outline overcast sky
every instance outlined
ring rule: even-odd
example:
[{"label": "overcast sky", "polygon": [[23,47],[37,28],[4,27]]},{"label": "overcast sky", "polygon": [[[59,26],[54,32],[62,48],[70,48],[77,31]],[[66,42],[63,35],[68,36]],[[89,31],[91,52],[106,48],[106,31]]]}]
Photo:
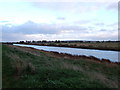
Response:
[{"label": "overcast sky", "polygon": [[46,0],[35,0],[31,1],[25,0],[0,0],[0,25],[2,32],[2,37],[1,41],[10,41],[31,40],[118,40],[118,0],[86,0],[88,1],[82,0],[61,0],[61,2],[57,2],[54,0],[49,0],[49,2]]}]

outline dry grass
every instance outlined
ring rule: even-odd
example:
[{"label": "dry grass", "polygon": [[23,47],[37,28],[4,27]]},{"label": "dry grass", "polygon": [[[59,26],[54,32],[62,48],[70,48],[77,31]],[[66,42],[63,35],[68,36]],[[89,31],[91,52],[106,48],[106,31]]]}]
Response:
[{"label": "dry grass", "polygon": [[15,60],[11,62],[12,66],[15,70],[15,74],[18,76],[21,76],[23,73],[28,72],[34,74],[35,72],[35,68],[32,63],[27,60],[21,60],[21,59],[18,55],[12,53],[8,54],[9,57],[13,60]]},{"label": "dry grass", "polygon": [[106,75],[96,72],[87,71],[83,68],[79,66],[72,64],[64,62],[63,62],[62,66],[63,65],[62,67],[67,69],[71,69],[75,71],[79,71],[84,73],[90,77],[94,80],[98,80],[107,86],[111,88],[118,88],[118,81],[113,81],[107,78]]},{"label": "dry grass", "polygon": [[113,81],[107,78],[106,75],[102,74],[97,72],[98,73],[94,72],[87,72],[86,74],[90,76],[92,78],[98,80],[110,88],[118,88],[118,81]]},{"label": "dry grass", "polygon": [[83,71],[83,68],[79,66],[76,66],[76,65],[64,62],[63,61],[62,66],[63,68],[70,69],[77,71]]},{"label": "dry grass", "polygon": [[[79,73],[78,77],[79,76],[78,80],[82,80],[81,79],[88,81],[89,82],[84,82],[87,84],[91,82],[94,81],[100,82],[104,87],[104,85],[110,88],[118,88],[118,84],[116,72],[117,72],[118,66],[117,64],[109,63],[103,63],[90,59],[83,57],[71,56],[71,55],[55,53],[40,50],[32,49],[34,48],[19,47],[10,45],[9,47],[16,52],[14,52],[9,53],[8,51],[6,56],[8,56],[13,60],[11,63],[13,68],[15,69],[15,74],[18,76],[20,76],[24,74],[24,73],[31,74],[35,74],[30,77],[28,77],[28,82],[33,82],[35,79],[36,81],[36,83],[41,82],[40,80],[43,80],[42,82],[44,82],[45,78],[46,80],[51,79],[52,82],[53,82],[54,79],[56,83],[57,83],[60,81],[57,79],[62,78],[62,74],[63,74],[63,78],[65,79],[65,83],[68,75],[69,78],[70,76],[72,72],[72,75],[75,73],[77,73],[76,75]],[[24,53],[26,58],[22,58],[20,55],[22,54],[20,52]],[[73,76],[70,77],[68,81],[69,84],[69,80],[73,81]],[[36,79],[40,79],[39,78],[37,78],[41,76],[41,78],[42,79],[38,80]],[[77,82],[78,82],[76,78],[75,80],[74,83]],[[64,73],[65,73],[66,76],[64,78]],[[33,55],[33,57],[29,57],[31,55]],[[83,74],[84,75],[80,77],[81,74]],[[49,81],[50,85],[51,87],[51,83]],[[34,57],[37,57],[36,60]],[[86,76],[87,76],[87,78],[83,77]],[[64,72],[65,71],[65,69],[67,73]],[[31,78],[32,81],[30,81]],[[33,63],[34,60],[34,65]],[[34,86],[33,83],[32,85]],[[100,84],[95,84],[98,85]],[[70,69],[70,73],[69,71]],[[54,78],[52,79],[50,78]],[[17,53],[19,54],[16,54]],[[28,53],[30,54],[27,54]],[[62,73],[61,72],[62,70]],[[74,77],[75,78],[77,77]],[[90,79],[90,82],[89,81]]]}]

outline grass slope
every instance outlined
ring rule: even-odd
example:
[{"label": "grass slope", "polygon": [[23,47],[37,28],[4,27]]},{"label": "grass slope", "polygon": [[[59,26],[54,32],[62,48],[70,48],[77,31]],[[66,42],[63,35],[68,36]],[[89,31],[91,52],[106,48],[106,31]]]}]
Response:
[{"label": "grass slope", "polygon": [[118,86],[118,79],[120,68],[118,68],[118,65],[106,64],[101,63],[93,62],[89,60],[81,59],[74,59],[74,60],[70,58],[60,57],[54,56],[54,55],[50,53],[46,53],[42,51],[29,48],[26,48],[9,45],[3,45],[2,50],[3,48],[2,57],[2,71],[3,75],[2,76],[2,80],[3,88],[117,88]]}]

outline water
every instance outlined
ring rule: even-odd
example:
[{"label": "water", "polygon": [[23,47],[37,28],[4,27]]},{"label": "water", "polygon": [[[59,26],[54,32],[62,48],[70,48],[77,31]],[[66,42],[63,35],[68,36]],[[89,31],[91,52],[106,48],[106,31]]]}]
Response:
[{"label": "water", "polygon": [[61,53],[66,53],[74,55],[83,55],[90,56],[94,56],[100,59],[104,59],[102,58],[107,59],[108,59],[113,62],[120,62],[119,58],[118,60],[118,55],[119,51],[114,51],[100,50],[87,49],[75,48],[61,47],[48,46],[44,46],[32,45],[16,44],[13,45],[19,46],[30,47],[42,50],[49,51],[53,51]]}]

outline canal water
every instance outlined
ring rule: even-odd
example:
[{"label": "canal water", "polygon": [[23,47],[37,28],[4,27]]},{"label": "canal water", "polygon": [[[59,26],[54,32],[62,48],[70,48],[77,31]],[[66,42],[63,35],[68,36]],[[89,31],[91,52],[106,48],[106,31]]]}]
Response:
[{"label": "canal water", "polygon": [[53,51],[61,53],[66,53],[74,55],[81,55],[92,56],[96,57],[100,59],[108,59],[113,62],[120,62],[118,57],[119,55],[118,56],[119,52],[120,51],[114,51],[100,50],[88,49],[76,48],[62,47],[47,46],[41,46],[35,45],[31,45],[17,44],[13,44],[17,46],[31,47],[37,49],[48,51]]}]

